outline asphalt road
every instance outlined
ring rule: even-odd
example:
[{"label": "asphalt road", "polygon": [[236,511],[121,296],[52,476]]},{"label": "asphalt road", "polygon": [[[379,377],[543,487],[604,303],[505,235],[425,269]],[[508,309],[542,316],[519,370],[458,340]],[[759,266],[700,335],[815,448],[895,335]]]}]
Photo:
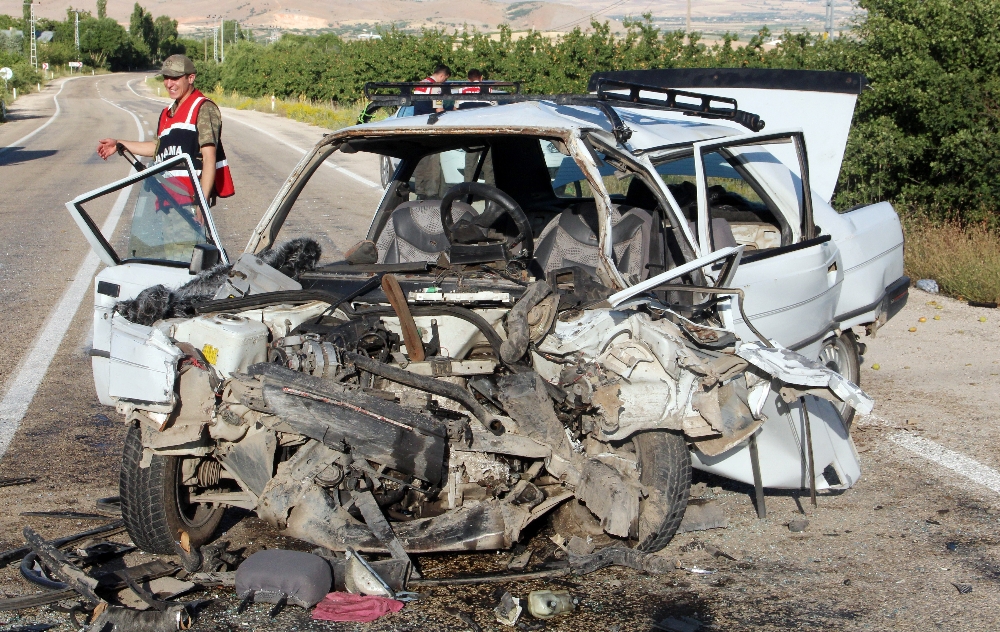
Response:
[{"label": "asphalt road", "polygon": [[[538,588],[567,589],[579,600],[575,613],[546,623],[549,630],[648,630],[667,617],[692,617],[706,629],[987,630],[995,627],[1000,581],[1000,454],[996,408],[1000,350],[1000,319],[995,310],[979,310],[914,291],[910,304],[869,343],[862,384],[878,401],[874,415],[859,419],[854,433],[864,469],[860,483],[844,493],[821,495],[817,510],[799,493],[768,493],[768,520],[756,520],[748,488],[701,475],[702,495],[717,501],[729,516],[729,529],[678,536],[663,554],[685,566],[714,570],[711,575],[685,571],[654,577],[611,568],[566,584],[525,582],[503,586],[520,598]],[[88,247],[63,206],[76,195],[127,175],[129,167],[119,158],[104,163],[93,152],[99,137],[135,138],[152,133],[162,103],[143,89],[141,75],[116,75],[59,82],[16,103],[12,122],[0,126],[0,324],[1,437],[14,428],[11,413],[24,413],[0,462],[0,477],[31,476],[34,484],[0,488],[0,550],[22,545],[21,529],[29,524],[50,538],[92,527],[91,522],[20,517],[23,510],[93,510],[95,498],[115,495],[123,429],[119,415],[96,402],[88,357],[92,286],[87,271]],[[323,130],[258,113],[225,110],[224,138],[238,193],[213,211],[229,254],[241,251],[253,226],[305,150],[319,139]],[[223,589],[203,594],[218,600],[202,612],[196,629],[293,629],[462,630],[470,628],[443,609],[449,606],[470,614],[483,629],[501,629],[491,614],[495,586],[434,589],[404,610],[367,627],[311,623],[306,612],[291,607],[272,622],[262,605],[236,617],[234,597]],[[320,169],[296,210],[302,215],[282,237],[307,233],[321,240],[327,261],[361,237],[379,197],[377,160],[356,153],[337,157],[338,169]],[[280,537],[258,520],[234,512],[225,524],[225,537],[240,548],[304,547]],[[483,554],[466,556],[429,556],[419,560],[427,577],[500,569],[508,556]],[[0,626],[58,622],[67,631],[66,615],[42,608],[0,615]],[[36,591],[11,567],[0,569],[0,589],[6,597]],[[539,561],[557,554],[547,526],[528,541]],[[789,533],[786,523],[805,514],[811,523],[804,533]],[[726,550],[735,560],[710,556],[704,543]],[[103,223],[111,204],[95,210],[95,221]],[[135,553],[125,560],[131,565],[149,558]],[[952,582],[973,587],[961,594]]]}]

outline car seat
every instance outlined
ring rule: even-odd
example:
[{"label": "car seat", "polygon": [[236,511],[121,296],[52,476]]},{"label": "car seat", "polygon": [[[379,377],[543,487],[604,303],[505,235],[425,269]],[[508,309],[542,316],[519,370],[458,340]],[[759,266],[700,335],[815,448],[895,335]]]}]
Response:
[{"label": "car seat", "polygon": [[[379,263],[393,263],[433,261],[450,245],[443,231],[440,208],[441,200],[428,199],[404,202],[393,210],[376,244]],[[474,217],[478,214],[472,206],[462,202],[455,201],[452,214],[456,221],[465,217]]]},{"label": "car seat", "polygon": [[[596,206],[592,199],[568,208],[551,220],[536,240],[535,259],[544,274],[564,267],[579,266],[595,277],[599,260],[598,221]],[[614,262],[620,272],[633,283],[648,277],[648,260],[652,217],[647,210],[613,204],[611,213]]]}]

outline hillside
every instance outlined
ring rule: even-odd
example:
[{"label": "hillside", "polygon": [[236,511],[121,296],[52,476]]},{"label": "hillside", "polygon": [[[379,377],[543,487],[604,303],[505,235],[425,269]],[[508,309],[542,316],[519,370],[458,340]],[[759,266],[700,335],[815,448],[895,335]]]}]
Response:
[{"label": "hillside", "polygon": [[[220,18],[235,20],[252,29],[273,29],[303,31],[336,30],[350,33],[392,24],[409,29],[428,27],[460,28],[464,25],[488,31],[506,22],[516,30],[567,31],[578,25],[586,26],[592,14],[602,21],[610,20],[617,31],[621,18],[651,10],[659,26],[670,29],[684,28],[687,0],[665,0],[652,4],[647,0],[583,0],[557,2],[542,0],[508,2],[492,0],[330,0],[322,3],[311,0],[148,0],[140,3],[155,15],[167,14],[178,20],[181,32],[196,32],[218,22]],[[710,34],[731,30],[748,34],[766,23],[774,30],[809,28],[814,31],[821,30],[825,8],[821,0],[697,0],[692,7],[693,28]],[[36,3],[36,13],[41,17],[62,18],[68,6],[80,6],[71,0],[43,0]],[[108,15],[126,24],[134,2],[111,0],[108,4]],[[21,15],[22,0],[0,0],[0,14]],[[838,28],[846,23],[852,9],[846,0],[839,0],[835,15]]]}]

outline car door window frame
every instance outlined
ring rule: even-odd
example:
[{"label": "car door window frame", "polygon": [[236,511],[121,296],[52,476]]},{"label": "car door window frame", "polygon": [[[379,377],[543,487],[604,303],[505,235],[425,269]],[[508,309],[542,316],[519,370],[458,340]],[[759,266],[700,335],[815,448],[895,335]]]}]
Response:
[{"label": "car door window frame", "polygon": [[[794,144],[799,165],[799,178],[802,191],[799,213],[799,226],[800,234],[798,242],[785,244],[768,252],[780,253],[785,252],[803,242],[812,241],[816,236],[809,178],[808,161],[804,135],[800,129],[762,134],[752,134],[718,140],[699,142],[693,145],[698,193],[698,239],[702,252],[705,254],[712,249],[707,194],[707,179],[704,166],[704,159],[707,154],[724,149],[752,145],[761,145],[790,139]],[[756,178],[745,169],[734,168],[766,203],[769,199],[766,191],[761,187]]]},{"label": "car door window frame", "polygon": [[669,189],[655,171],[655,167],[648,155],[631,156],[616,149],[612,140],[599,133],[589,133],[584,136],[585,144],[593,154],[595,148],[606,155],[610,155],[629,169],[647,185],[665,211],[665,218],[669,218],[672,230],[676,226],[675,236],[683,251],[685,244],[691,251],[683,253],[692,260],[702,257],[696,235],[691,234],[680,208]]},{"label": "car door window frame", "polygon": [[201,207],[207,225],[206,238],[220,250],[221,263],[229,264],[228,257],[222,245],[208,205],[192,162],[188,154],[182,154],[159,163],[148,165],[144,170],[133,173],[122,179],[79,196],[65,204],[102,262],[109,266],[116,266],[131,262],[141,262],[174,267],[187,267],[188,263],[175,262],[140,258],[128,258],[122,259],[108,241],[99,227],[90,215],[84,210],[83,205],[97,198],[125,189],[154,175],[180,167],[186,170],[191,178],[197,195],[197,201]]}]

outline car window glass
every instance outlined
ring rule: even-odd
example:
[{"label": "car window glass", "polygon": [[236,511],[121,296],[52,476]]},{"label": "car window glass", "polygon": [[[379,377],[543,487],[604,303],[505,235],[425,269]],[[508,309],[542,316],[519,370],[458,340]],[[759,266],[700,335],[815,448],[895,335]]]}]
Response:
[{"label": "car window glass", "polygon": [[[729,152],[738,163],[742,165],[781,211],[787,216],[793,225],[798,225],[803,203],[803,188],[796,161],[779,159],[775,152],[780,151],[794,151],[794,143],[785,143],[781,145],[771,143],[766,147],[755,145],[730,148]],[[796,168],[789,168],[787,164],[793,164]]]},{"label": "car window glass", "polygon": [[[209,243],[208,229],[204,211],[191,186],[189,172],[175,164],[171,170],[150,171],[150,175],[134,185],[125,207],[125,211],[113,235],[104,236],[122,261],[135,259],[188,264],[195,245]],[[101,197],[82,205],[84,209],[93,218]],[[118,191],[112,191],[104,196],[117,195]]]},{"label": "car window glass", "polygon": [[[591,186],[580,167],[573,158],[560,152],[555,143],[547,140],[539,140],[549,173],[552,189],[557,197],[566,198],[593,198],[594,194]],[[598,152],[599,161],[598,166],[605,188],[612,197],[624,197],[633,176],[619,172],[611,165],[604,162],[604,155]]]},{"label": "car window glass", "polygon": [[693,157],[687,156],[660,163],[655,166],[656,171],[675,199],[682,214],[691,222],[696,221],[697,209],[697,184]]},{"label": "car window glass", "polygon": [[[494,185],[493,166],[489,151],[484,149],[467,151],[458,149],[428,155],[421,159],[410,178],[409,187],[416,199],[442,199],[449,189],[458,184],[471,181],[479,168],[478,182]],[[479,165],[485,151],[486,156],[481,167]]]},{"label": "car window glass", "polygon": [[703,155],[706,181],[706,195],[711,225],[709,232],[713,249],[744,244],[747,251],[775,248],[792,242],[790,227],[800,225],[800,198],[796,198],[788,169],[761,146],[741,146],[716,150]]}]

